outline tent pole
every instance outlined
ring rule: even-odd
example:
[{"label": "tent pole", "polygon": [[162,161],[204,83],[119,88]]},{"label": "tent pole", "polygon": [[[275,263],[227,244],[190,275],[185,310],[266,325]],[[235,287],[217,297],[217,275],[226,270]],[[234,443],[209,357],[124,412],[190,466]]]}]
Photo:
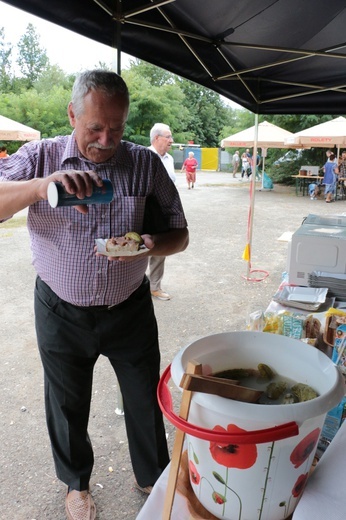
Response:
[{"label": "tent pole", "polygon": [[251,263],[251,251],[252,245],[253,223],[254,211],[256,175],[257,150],[258,134],[258,115],[256,112],[255,117],[255,135],[253,151],[252,162],[252,171],[250,189],[250,207],[249,211],[248,232],[248,237],[249,255],[247,269],[247,278],[250,279]]},{"label": "tent pole", "polygon": [[113,43],[112,48],[116,50],[114,55],[112,68],[116,71],[118,75],[121,75],[121,25],[120,21],[121,7],[121,0],[116,0],[116,12],[114,28],[113,37]]},{"label": "tent pole", "polygon": [[117,70],[116,70],[118,75],[121,75],[121,25],[119,21],[116,24],[117,28],[116,32],[117,36]]}]

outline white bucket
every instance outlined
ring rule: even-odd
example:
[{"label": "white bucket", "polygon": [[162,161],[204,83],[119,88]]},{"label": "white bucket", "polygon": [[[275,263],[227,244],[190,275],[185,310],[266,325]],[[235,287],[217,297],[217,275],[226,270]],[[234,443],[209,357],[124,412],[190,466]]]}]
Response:
[{"label": "white bucket", "polygon": [[259,363],[266,363],[276,372],[297,382],[308,384],[319,393],[319,397],[307,402],[285,405],[263,405],[240,402],[198,392],[193,393],[188,421],[183,421],[169,409],[170,396],[164,395],[168,390],[169,366],[161,380],[158,393],[161,408],[168,419],[179,428],[187,432],[186,438],[188,453],[191,485],[197,497],[204,507],[218,518],[225,520],[281,520],[287,518],[294,510],[303,491],[314,456],[326,413],[340,401],[345,392],[343,376],[328,357],[316,348],[294,339],[266,333],[244,331],[213,335],[197,340],[180,351],[174,359],[171,368],[172,379],[178,387],[189,361],[194,360],[202,364],[204,375],[232,368],[256,368]]}]

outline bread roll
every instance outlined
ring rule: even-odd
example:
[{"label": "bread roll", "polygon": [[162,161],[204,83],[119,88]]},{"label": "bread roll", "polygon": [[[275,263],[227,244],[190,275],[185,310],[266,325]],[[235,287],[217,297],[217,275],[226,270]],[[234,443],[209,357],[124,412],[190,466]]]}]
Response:
[{"label": "bread roll", "polygon": [[126,252],[131,251],[129,252],[134,252],[138,251],[140,246],[139,242],[133,239],[125,237],[114,237],[106,240],[106,251],[111,254],[112,253]]}]

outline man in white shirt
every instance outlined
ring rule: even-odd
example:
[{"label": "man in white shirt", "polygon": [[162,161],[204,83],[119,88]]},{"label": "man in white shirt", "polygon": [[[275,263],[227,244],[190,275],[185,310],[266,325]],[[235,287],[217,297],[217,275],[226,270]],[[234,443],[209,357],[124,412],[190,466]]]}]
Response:
[{"label": "man in white shirt", "polygon": [[[174,165],[174,159],[168,152],[174,140],[173,139],[172,134],[168,125],[161,123],[156,123],[152,128],[150,132],[150,144],[149,149],[158,154],[166,169],[168,174],[174,183],[176,179]],[[163,256],[149,257],[149,272],[150,288],[152,296],[162,300],[168,300],[172,297],[161,289],[161,283],[164,273],[164,265],[166,257]]]},{"label": "man in white shirt", "polygon": [[236,176],[237,171],[238,173],[239,163],[240,165],[240,160],[239,151],[236,151],[232,157],[233,175],[234,179]]}]

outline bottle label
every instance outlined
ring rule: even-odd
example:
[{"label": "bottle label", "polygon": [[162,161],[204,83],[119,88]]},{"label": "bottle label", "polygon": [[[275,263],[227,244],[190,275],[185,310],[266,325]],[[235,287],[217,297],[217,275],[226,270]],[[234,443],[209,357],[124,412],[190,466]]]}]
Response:
[{"label": "bottle label", "polygon": [[62,184],[58,182],[51,182],[48,186],[47,194],[49,204],[54,208],[62,206],[88,205],[93,204],[105,204],[110,203],[113,199],[113,187],[111,182],[107,179],[103,179],[103,183],[102,187],[94,186],[92,195],[83,199],[76,198],[76,195],[70,194],[66,192]]}]

